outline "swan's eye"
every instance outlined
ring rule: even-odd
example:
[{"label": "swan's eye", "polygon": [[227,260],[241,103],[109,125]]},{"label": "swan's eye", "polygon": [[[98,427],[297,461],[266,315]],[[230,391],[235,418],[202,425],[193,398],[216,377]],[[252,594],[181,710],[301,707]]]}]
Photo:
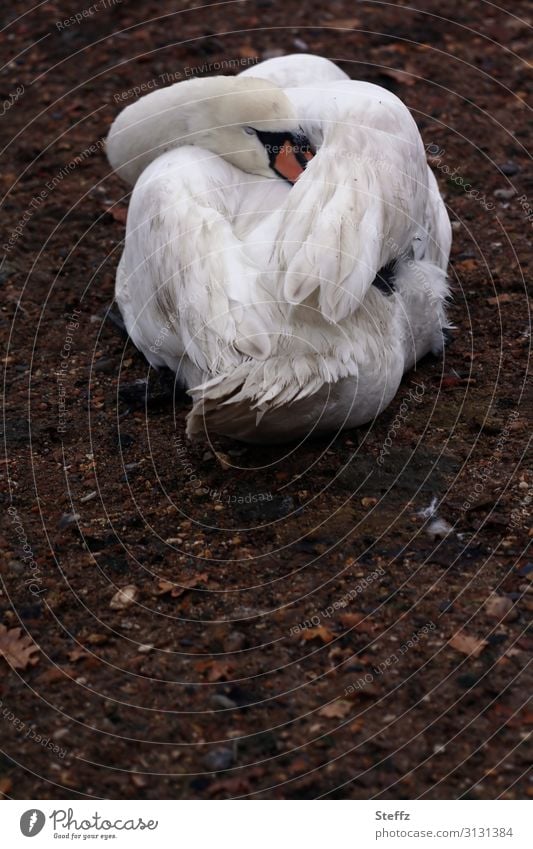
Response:
[{"label": "swan's eye", "polygon": [[256,131],[251,127],[247,126],[245,127],[244,128],[244,132],[249,135],[255,135]]}]

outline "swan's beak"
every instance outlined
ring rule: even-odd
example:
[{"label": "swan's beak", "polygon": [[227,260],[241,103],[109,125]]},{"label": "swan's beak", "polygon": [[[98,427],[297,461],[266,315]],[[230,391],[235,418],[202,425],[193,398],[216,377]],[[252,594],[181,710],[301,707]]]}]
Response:
[{"label": "swan's beak", "polygon": [[269,156],[270,166],[277,174],[292,184],[294,184],[298,178],[304,171],[308,161],[312,159],[315,153],[308,139],[303,133],[279,132],[265,132],[257,131],[257,135],[263,144]]}]

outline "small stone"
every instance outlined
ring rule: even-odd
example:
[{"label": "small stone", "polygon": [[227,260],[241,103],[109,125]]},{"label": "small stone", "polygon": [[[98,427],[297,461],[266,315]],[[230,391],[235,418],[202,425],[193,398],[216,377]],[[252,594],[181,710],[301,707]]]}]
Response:
[{"label": "small stone", "polygon": [[225,770],[230,768],[234,761],[234,755],[233,748],[225,747],[219,747],[214,749],[205,756],[203,760],[204,765],[208,770],[216,772]]},{"label": "small stone", "polygon": [[485,603],[485,609],[488,616],[498,620],[513,621],[517,619],[519,614],[511,599],[505,596],[499,596],[493,593]]},{"label": "small stone", "polygon": [[214,694],[211,698],[211,702],[215,707],[219,707],[225,709],[231,709],[237,707],[237,703],[227,696],[223,694]]},{"label": "small stone", "polygon": [[515,163],[511,161],[507,161],[499,166],[500,172],[506,176],[513,176],[517,174],[520,170],[519,166]]},{"label": "small stone", "polygon": [[80,499],[80,503],[84,503],[89,502],[89,501],[94,499],[97,495],[97,491],[92,491],[86,495],[81,498]]},{"label": "small stone", "polygon": [[138,588],[134,585],[129,585],[117,591],[117,592],[110,601],[110,608],[114,610],[123,610],[131,606],[136,600],[138,593]]},{"label": "small stone", "polygon": [[500,188],[495,190],[493,194],[497,198],[501,200],[511,200],[515,195],[517,191],[513,188]]},{"label": "small stone", "polygon": [[529,580],[533,580],[533,563],[527,562],[518,569],[518,573],[521,577],[525,577]]},{"label": "small stone", "polygon": [[262,59],[265,60],[279,57],[285,55],[285,51],[282,49],[271,48],[273,49],[265,50],[262,54]]}]

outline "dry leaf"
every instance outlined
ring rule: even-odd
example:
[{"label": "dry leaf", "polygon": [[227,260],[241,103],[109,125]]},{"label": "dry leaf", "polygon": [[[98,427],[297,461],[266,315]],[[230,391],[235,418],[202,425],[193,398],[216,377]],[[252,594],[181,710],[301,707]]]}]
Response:
[{"label": "dry leaf", "polygon": [[207,573],[199,573],[191,578],[183,578],[176,582],[171,582],[163,579],[158,582],[158,589],[156,592],[157,595],[163,595],[169,593],[174,598],[180,597],[186,592],[208,582],[209,577]]},{"label": "dry leaf", "polygon": [[357,18],[342,18],[328,21],[327,24],[328,27],[351,28],[355,29],[361,26],[361,21]]},{"label": "dry leaf", "polygon": [[127,215],[128,211],[126,207],[116,206],[116,205],[106,209],[106,212],[110,214],[115,221],[122,224],[126,225]]},{"label": "dry leaf", "polygon": [[407,62],[405,66],[406,70],[395,69],[393,68],[383,69],[379,70],[381,74],[392,79],[401,84],[408,86],[414,85],[417,81],[414,75],[417,70],[414,66]]},{"label": "dry leaf", "polygon": [[253,47],[244,45],[239,48],[239,56],[243,58],[258,59],[258,53]]},{"label": "dry leaf", "polygon": [[33,666],[38,662],[38,657],[34,654],[40,650],[32,639],[26,634],[19,627],[8,630],[5,626],[0,625],[0,653],[13,669],[20,669],[24,670],[28,665]]},{"label": "dry leaf", "polygon": [[363,614],[354,612],[347,612],[339,615],[339,620],[343,626],[355,629],[363,633],[373,633],[375,629],[373,624],[368,617]]},{"label": "dry leaf", "polygon": [[136,600],[138,593],[138,588],[134,585],[128,585],[117,591],[110,602],[110,608],[114,610],[123,610],[131,606]]},{"label": "dry leaf", "polygon": [[231,674],[234,668],[232,664],[226,661],[206,660],[195,664],[195,668],[200,672],[207,672],[206,679],[212,683],[224,680],[230,680]]},{"label": "dry leaf", "polygon": [[302,637],[305,641],[309,641],[318,637],[322,642],[327,644],[333,640],[335,635],[327,628],[324,626],[320,626],[312,628],[306,629],[302,633]]},{"label": "dry leaf", "polygon": [[351,712],[352,708],[349,702],[342,700],[337,700],[327,705],[326,705],[318,711],[318,715],[328,718],[344,718]]},{"label": "dry leaf", "polygon": [[470,636],[459,630],[449,641],[449,643],[453,648],[462,653],[469,656],[478,657],[480,654],[488,644],[487,640],[480,639],[476,637]]},{"label": "dry leaf", "polygon": [[478,266],[477,260],[470,258],[457,263],[455,263],[455,271],[460,273],[464,272],[467,273],[475,270]]},{"label": "dry leaf", "polygon": [[71,679],[73,680],[79,673],[71,666],[58,667],[52,666],[40,674],[36,680],[39,685],[48,685],[60,681],[65,683],[65,678]]},{"label": "dry leaf", "polygon": [[494,297],[492,297],[487,299],[487,303],[490,305],[498,305],[498,304],[511,302],[514,299],[512,294],[508,293],[503,293],[499,295]]},{"label": "dry leaf", "polygon": [[71,662],[76,662],[80,660],[88,658],[90,656],[83,648],[78,646],[68,653],[68,657]]}]

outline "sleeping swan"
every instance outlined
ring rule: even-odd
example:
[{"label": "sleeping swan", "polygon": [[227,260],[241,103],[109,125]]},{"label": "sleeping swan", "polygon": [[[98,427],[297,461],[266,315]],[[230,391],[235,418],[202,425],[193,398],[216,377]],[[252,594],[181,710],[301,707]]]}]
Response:
[{"label": "sleeping swan", "polygon": [[280,442],[364,424],[380,413],[393,399],[405,371],[425,354],[442,350],[445,327],[446,273],[451,241],[450,223],[415,122],[402,102],[389,91],[365,82],[352,81],[332,63],[319,57],[296,55],[269,60],[237,76],[187,80],[149,94],[123,110],[112,125],[106,144],[110,164],[132,188],[124,249],[117,272],[116,298],[131,339],[154,367],[166,366],[175,371],[194,401],[186,427],[191,439],[215,433],[250,442]]}]

